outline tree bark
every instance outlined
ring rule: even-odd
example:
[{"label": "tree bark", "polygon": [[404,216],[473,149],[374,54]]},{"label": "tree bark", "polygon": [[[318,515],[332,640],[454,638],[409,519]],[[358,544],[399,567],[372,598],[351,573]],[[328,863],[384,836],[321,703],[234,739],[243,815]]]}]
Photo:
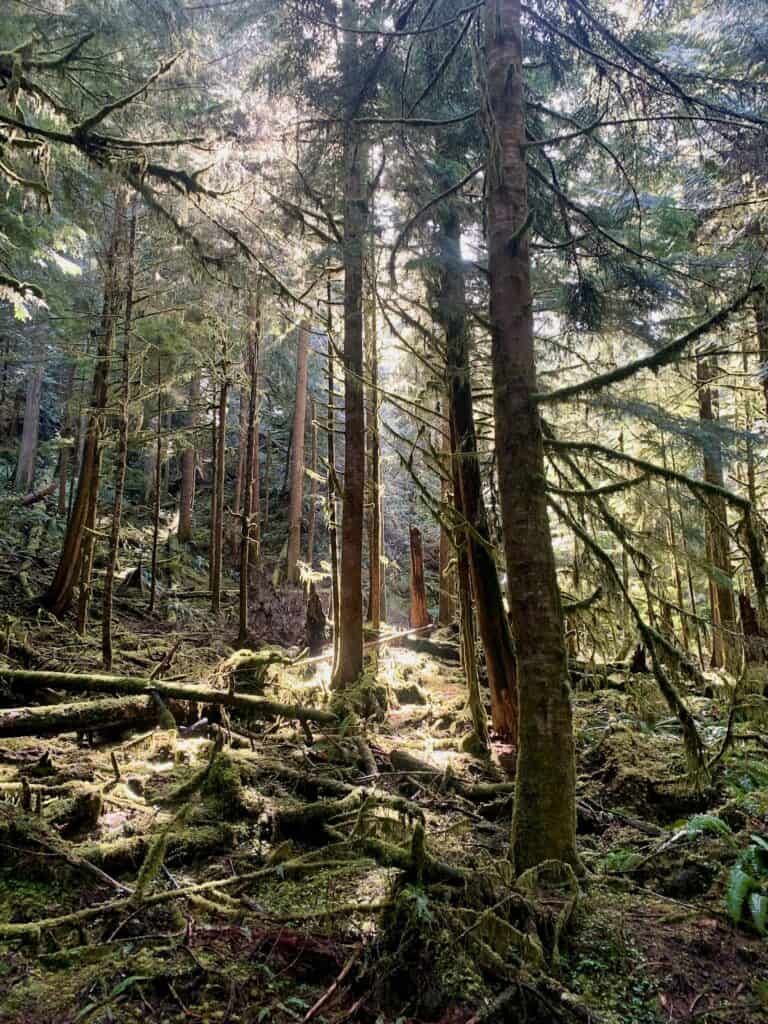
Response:
[{"label": "tree bark", "polygon": [[517,657],[519,701],[519,748],[511,855],[517,873],[549,859],[562,860],[581,870],[576,844],[575,763],[573,729],[562,613],[547,508],[541,422],[533,395],[536,389],[529,245],[525,121],[520,0],[489,0],[486,7],[486,68],[487,197],[493,381],[498,475],[508,580],[508,599]]},{"label": "tree bark", "polygon": [[[244,474],[245,483],[244,506],[240,518],[239,618],[238,645],[242,647],[246,646],[249,614],[249,568],[253,530],[258,528],[258,507],[254,508],[254,468],[258,461],[257,413],[258,401],[258,381],[261,324],[260,292],[249,298],[249,329],[247,362],[249,374],[249,388],[247,398],[247,417]],[[258,494],[258,477],[256,477],[256,494]]]},{"label": "tree bark", "polygon": [[287,582],[294,585],[299,582],[298,562],[301,548],[301,528],[303,504],[305,469],[304,460],[307,399],[308,360],[310,331],[308,321],[302,321],[298,328],[296,387],[293,432],[287,558]]},{"label": "tree bark", "polygon": [[329,508],[329,540],[331,571],[331,602],[333,625],[333,643],[334,649],[333,672],[335,673],[339,649],[340,592],[339,581],[339,569],[337,523],[335,435],[335,380],[332,338],[333,327],[330,282],[328,288],[328,312],[327,381],[328,415],[326,435],[327,439],[327,492]]},{"label": "tree bark", "polygon": [[222,378],[219,389],[218,416],[215,474],[215,484],[213,495],[215,508],[211,584],[213,613],[218,615],[221,607],[221,583],[223,544],[225,472],[228,378],[228,368],[225,357],[222,367]]},{"label": "tree bark", "polygon": [[421,533],[417,527],[411,526],[409,531],[410,537],[410,627],[415,628],[423,627],[430,624],[431,620],[427,608],[424,573],[422,540]]},{"label": "tree bark", "polygon": [[[179,515],[178,538],[181,543],[189,543],[192,539],[196,478],[197,454],[193,436],[183,451],[181,462],[181,486],[179,502]],[[190,381],[188,397],[189,409],[186,419],[186,425],[190,430],[194,430],[198,421],[198,415],[197,408],[200,396],[200,378],[196,373]]]},{"label": "tree bark", "polygon": [[[707,498],[706,531],[707,559],[716,572],[709,579],[710,600],[712,617],[712,667],[724,667],[733,675],[737,675],[740,667],[740,648],[730,552],[730,539],[727,522],[727,504],[723,497],[711,494]],[[699,358],[697,362],[697,376],[700,420],[704,423],[715,423],[718,419],[718,389],[711,384],[717,373],[717,367],[707,359]],[[724,487],[724,477],[721,446],[718,438],[713,436],[706,441],[703,455],[704,481]]]},{"label": "tree bark", "polygon": [[768,287],[763,287],[757,294],[754,306],[755,325],[758,344],[759,374],[763,390],[766,412],[768,416]]},{"label": "tree bark", "polygon": [[466,317],[466,300],[460,246],[461,225],[453,206],[448,206],[442,214],[440,240],[441,284],[438,308],[446,334],[446,343],[449,409],[456,446],[457,477],[460,491],[455,500],[464,521],[458,525],[467,547],[481,641],[484,649],[491,699],[493,730],[516,746],[518,736],[518,705],[515,650],[492,549],[489,526],[483,496],[474,419]]},{"label": "tree bark", "polygon": [[57,514],[63,518],[67,513],[67,488],[74,441],[72,427],[72,401],[74,389],[75,373],[75,365],[73,361],[68,369],[65,388],[62,429],[61,434],[63,445],[60,451],[58,473],[58,495]]},{"label": "tree bark", "polygon": [[[58,617],[71,607],[75,583],[80,575],[84,554],[84,543],[88,537],[87,548],[92,550],[93,533],[87,534],[88,523],[93,521],[99,485],[101,457],[100,440],[103,417],[107,406],[109,372],[119,299],[116,275],[117,255],[123,229],[125,198],[124,191],[120,188],[114,192],[113,219],[106,254],[104,272],[104,295],[93,380],[91,405],[85,429],[77,490],[68,522],[58,566],[52,582],[43,599],[43,604]],[[90,562],[90,551],[85,551],[86,558]]]},{"label": "tree bark", "polygon": [[[367,312],[367,342],[370,385],[368,395],[367,431],[369,455],[369,509],[368,532],[369,574],[368,618],[373,628],[379,629],[382,619],[382,525],[381,484],[380,433],[379,427],[380,401],[378,387],[378,344],[374,282]],[[373,253],[369,262],[371,275],[375,283],[375,258]]]},{"label": "tree bark", "polygon": [[44,366],[34,366],[28,374],[20,450],[14,481],[14,488],[17,492],[26,493],[31,490],[34,480],[38,444],[40,413]]},{"label": "tree bark", "polygon": [[[439,602],[438,621],[440,625],[447,626],[454,622],[456,615],[455,586],[455,577],[451,569],[452,549],[449,527],[445,521],[441,519],[440,526],[439,555]],[[452,492],[451,485],[447,478],[443,478],[441,482],[441,499],[444,510],[451,504]],[[442,452],[444,459],[450,461],[450,436],[445,424],[442,428]]]},{"label": "tree bark", "polygon": [[[339,648],[331,684],[333,689],[343,690],[360,676],[363,666],[362,554],[365,472],[364,396],[363,381],[363,285],[364,247],[368,221],[367,170],[367,147],[356,120],[360,98],[360,60],[357,35],[349,30],[344,35],[341,54],[343,83],[346,105],[343,141],[344,186],[343,260],[344,268],[344,346],[345,442],[339,618],[337,624]],[[356,26],[357,6],[350,0],[342,0],[342,24],[350,30]]]},{"label": "tree bark", "polygon": [[122,509],[127,469],[130,389],[130,350],[135,270],[135,256],[137,207],[135,202],[131,211],[128,233],[125,308],[123,328],[123,345],[121,365],[121,401],[115,486],[108,559],[104,587],[102,621],[102,659],[104,667],[107,671],[111,670],[113,657],[112,634],[112,618],[114,579],[117,566]]},{"label": "tree bark", "polygon": [[155,458],[153,522],[150,593],[148,610],[153,613],[156,606],[158,575],[158,559],[161,495],[161,480],[163,456],[162,445],[163,398],[160,353],[157,352],[157,424]]},{"label": "tree bark", "polygon": [[310,405],[311,431],[311,454],[310,459],[311,477],[309,507],[307,534],[307,563],[311,572],[314,564],[314,545],[316,514],[317,492],[317,463],[318,455],[316,410],[314,400]]},{"label": "tree bark", "polygon": [[151,697],[129,696],[117,698],[107,698],[47,706],[6,709],[0,711],[0,737],[35,736],[47,736],[117,726],[147,725],[158,721],[159,707]]}]

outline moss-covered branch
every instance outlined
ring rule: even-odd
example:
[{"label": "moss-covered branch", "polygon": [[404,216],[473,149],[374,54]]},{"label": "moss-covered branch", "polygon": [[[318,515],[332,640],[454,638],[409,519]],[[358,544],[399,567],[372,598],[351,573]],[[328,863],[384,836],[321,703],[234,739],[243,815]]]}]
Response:
[{"label": "moss-covered branch", "polygon": [[551,392],[538,393],[534,397],[537,402],[544,403],[561,402],[583,393],[594,393],[612,384],[618,383],[645,369],[657,370],[678,358],[686,348],[701,337],[713,331],[727,321],[729,317],[746,305],[759,289],[761,285],[752,285],[731,302],[705,321],[683,335],[669,342],[648,356],[637,359],[614,369],[581,382],[563,387]]}]

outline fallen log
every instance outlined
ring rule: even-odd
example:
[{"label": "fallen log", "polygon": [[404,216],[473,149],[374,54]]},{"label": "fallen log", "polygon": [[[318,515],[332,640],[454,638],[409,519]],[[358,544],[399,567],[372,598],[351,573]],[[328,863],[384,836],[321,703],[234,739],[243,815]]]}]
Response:
[{"label": "fallen log", "polygon": [[0,678],[14,685],[37,688],[46,687],[77,692],[107,692],[136,695],[150,695],[154,691],[164,698],[191,701],[202,704],[218,704],[234,708],[260,718],[279,717],[302,721],[312,721],[324,725],[332,725],[337,723],[336,715],[328,711],[285,704],[267,699],[194,685],[183,684],[139,677],[128,677],[94,673],[85,674],[45,671],[0,669]]},{"label": "fallen log", "polygon": [[0,711],[0,737],[37,736],[57,735],[72,732],[82,732],[116,726],[146,725],[158,721],[159,709],[150,697],[122,697],[53,705],[7,709]]},{"label": "fallen log", "polygon": [[[232,849],[235,841],[235,829],[226,823],[220,822],[215,825],[191,826],[170,834],[167,843],[165,862],[169,864],[187,864],[200,858]],[[114,874],[138,870],[145,858],[155,834],[122,837],[109,841],[81,843],[72,847],[72,854]]]}]

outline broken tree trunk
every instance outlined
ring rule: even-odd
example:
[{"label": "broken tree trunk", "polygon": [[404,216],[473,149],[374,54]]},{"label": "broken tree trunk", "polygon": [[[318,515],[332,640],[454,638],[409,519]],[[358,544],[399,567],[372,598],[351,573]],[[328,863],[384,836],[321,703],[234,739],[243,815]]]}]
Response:
[{"label": "broken tree trunk", "polygon": [[410,544],[411,566],[410,589],[411,602],[410,607],[410,625],[414,628],[424,627],[430,624],[430,617],[427,609],[423,562],[422,540],[420,530],[412,525],[410,529]]}]

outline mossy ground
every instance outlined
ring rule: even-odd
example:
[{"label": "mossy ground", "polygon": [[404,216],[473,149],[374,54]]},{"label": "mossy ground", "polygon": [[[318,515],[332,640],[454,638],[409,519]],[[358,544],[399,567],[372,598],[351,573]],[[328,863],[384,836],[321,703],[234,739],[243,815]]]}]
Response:
[{"label": "mossy ground", "polygon": [[[205,782],[194,786],[183,821],[173,795],[210,762],[210,740],[198,734],[103,735],[8,741],[0,752],[0,785],[26,776],[33,785],[89,784],[103,791],[103,809],[96,825],[72,847],[98,855],[99,847],[173,828],[164,864],[152,882],[152,892],[233,876],[272,862],[276,871],[256,884],[206,894],[205,900],[170,903],[98,917],[83,926],[44,932],[39,945],[0,941],[0,1021],[9,1024],[210,1021],[287,1024],[301,1019],[352,959],[355,967],[335,998],[314,1018],[321,1023],[465,1022],[514,976],[514,955],[499,975],[484,966],[446,891],[407,890],[407,913],[365,911],[402,895],[398,872],[334,844],[316,850],[317,865],[300,877],[280,876],[280,864],[310,852],[316,837],[294,836],[287,842],[272,835],[271,819],[280,807],[298,807],[307,796],[269,764],[353,783],[364,775],[356,740],[364,735],[382,771],[378,784],[417,803],[425,815],[427,846],[434,856],[479,876],[502,878],[511,824],[512,800],[473,803],[416,775],[410,778],[387,768],[395,747],[472,782],[510,781],[510,760],[499,744],[489,764],[461,748],[470,731],[460,673],[455,664],[395,646],[380,653],[360,688],[360,707],[336,735],[307,734],[293,723],[234,722],[233,740],[248,747],[247,728],[264,769],[253,781],[235,777],[226,759],[214,760]],[[729,921],[723,899],[728,871],[751,834],[768,834],[768,768],[760,741],[739,742],[728,752],[712,785],[697,793],[687,787],[680,731],[647,677],[575,694],[575,712],[579,767],[580,847],[588,871],[575,921],[561,942],[558,980],[600,1024],[657,1024],[688,1021],[739,1024],[768,1019],[768,941]],[[116,894],[105,884],[50,851],[2,834],[0,850],[0,922],[29,921],[102,903]],[[206,614],[184,604],[172,618],[150,618],[129,597],[119,606],[117,671],[129,675],[150,672],[177,637],[181,642],[172,671],[184,679],[210,679],[230,651],[227,615],[214,629]],[[97,634],[83,641],[65,624],[22,611],[11,593],[3,629],[5,661],[16,666],[99,669]],[[329,705],[328,664],[308,676],[303,670],[269,670],[265,693],[281,700]],[[358,808],[333,824],[349,836],[364,826],[372,835],[408,847],[414,821],[385,809],[362,819]],[[716,750],[724,732],[728,694],[715,686],[710,697],[689,695],[711,751]],[[733,830],[731,835],[688,834],[663,851],[661,846],[699,811],[720,814]],[[134,885],[141,865],[129,858],[114,870],[118,880]],[[416,973],[396,986],[383,984],[403,968],[400,943]],[[186,561],[183,570],[190,588],[205,582]],[[3,703],[22,703],[30,697],[5,690]],[[414,997],[427,978],[435,1000]],[[110,754],[115,754],[122,776],[116,780]]]}]

